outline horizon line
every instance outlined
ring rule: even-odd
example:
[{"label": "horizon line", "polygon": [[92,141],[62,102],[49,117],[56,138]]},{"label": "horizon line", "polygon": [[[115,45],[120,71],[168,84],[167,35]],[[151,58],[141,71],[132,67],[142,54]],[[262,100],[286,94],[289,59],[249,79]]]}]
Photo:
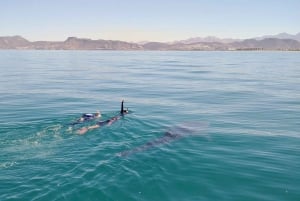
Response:
[{"label": "horizon line", "polygon": [[240,40],[255,39],[263,37],[268,37],[268,36],[272,37],[273,36],[274,37],[278,35],[285,34],[295,36],[300,35],[300,32],[295,32],[297,33],[293,34],[286,32],[279,32],[281,33],[273,34],[269,34],[251,37],[242,38],[230,37],[221,37],[213,35],[199,36],[194,36],[176,40],[168,41],[153,40],[149,39],[135,41],[118,39],[109,39],[101,38],[78,36],[68,36],[64,39],[58,40],[43,40],[45,39],[39,40],[31,40],[26,38],[28,37],[19,34],[13,35],[0,36],[0,38],[3,37],[20,37],[30,42],[63,42],[69,39],[70,38],[84,39],[91,40],[98,40],[115,41],[119,41],[131,43],[145,43],[150,42],[169,43],[179,42],[182,41],[187,40],[200,38],[203,39],[213,38],[221,40]]}]

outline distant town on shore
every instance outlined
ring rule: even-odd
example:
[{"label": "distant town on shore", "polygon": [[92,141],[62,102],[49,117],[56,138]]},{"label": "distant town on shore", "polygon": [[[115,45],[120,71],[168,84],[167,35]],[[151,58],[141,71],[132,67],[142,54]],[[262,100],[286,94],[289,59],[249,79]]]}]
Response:
[{"label": "distant town on shore", "polygon": [[95,40],[83,38],[71,37],[68,38],[64,41],[36,41],[32,42],[20,36],[6,36],[0,37],[0,49],[36,50],[139,50],[162,51],[238,51],[242,50],[255,51],[273,50],[280,51],[300,51],[300,33],[293,35],[285,33],[279,33],[281,34],[265,36],[242,40],[240,39],[222,39],[215,37],[198,37],[185,40],[164,43],[160,42],[143,42],[137,43],[114,40]]}]

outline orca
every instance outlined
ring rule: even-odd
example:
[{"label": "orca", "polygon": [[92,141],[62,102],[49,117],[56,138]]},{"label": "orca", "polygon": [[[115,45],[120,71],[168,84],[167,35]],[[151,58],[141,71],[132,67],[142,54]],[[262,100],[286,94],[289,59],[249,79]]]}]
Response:
[{"label": "orca", "polygon": [[145,151],[152,148],[165,144],[169,143],[176,140],[181,139],[181,138],[193,135],[203,135],[207,129],[209,125],[207,122],[187,122],[176,126],[172,127],[165,132],[163,136],[160,137],[155,139],[135,148],[118,153],[117,156],[122,157],[127,157],[131,155],[136,153]]}]

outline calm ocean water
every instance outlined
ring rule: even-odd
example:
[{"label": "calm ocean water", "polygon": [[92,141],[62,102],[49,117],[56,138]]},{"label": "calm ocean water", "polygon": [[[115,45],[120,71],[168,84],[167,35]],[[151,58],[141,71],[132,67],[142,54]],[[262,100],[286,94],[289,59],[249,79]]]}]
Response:
[{"label": "calm ocean water", "polygon": [[[293,201],[300,200],[300,55],[296,52],[130,52],[108,51],[0,51],[0,192],[0,200],[70,200],[74,201],[91,200],[107,201],[154,200],[202,201],[209,200],[266,200]],[[102,121],[119,113],[121,99],[132,112],[111,125],[90,131],[83,135],[77,135],[77,130],[84,126],[93,125],[93,121],[72,127],[68,125],[83,114],[102,110]],[[161,144],[154,140],[163,136],[170,129],[183,137]],[[192,131],[176,128],[183,125],[197,125]],[[120,153],[133,153],[120,158]]]}]

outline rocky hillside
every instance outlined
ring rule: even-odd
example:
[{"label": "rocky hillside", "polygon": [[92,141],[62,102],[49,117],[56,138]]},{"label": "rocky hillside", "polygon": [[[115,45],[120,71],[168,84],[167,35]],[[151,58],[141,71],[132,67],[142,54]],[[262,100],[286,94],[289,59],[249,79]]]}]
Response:
[{"label": "rocky hillside", "polygon": [[34,42],[30,42],[23,38],[19,36],[14,36],[12,37],[0,37],[0,49],[29,49],[52,50],[142,50],[143,48],[142,46],[134,43],[130,43],[121,41],[103,40],[99,40],[83,39],[74,37],[70,37],[66,40],[61,42],[39,41]]},{"label": "rocky hillside", "polygon": [[0,49],[26,49],[49,50],[150,50],[157,51],[155,50],[167,51],[171,50],[182,51],[211,51],[218,50],[222,51],[233,50],[295,50],[300,51],[300,42],[296,40],[290,39],[267,38],[259,40],[255,39],[250,39],[239,41],[229,42],[202,42],[184,43],[180,42],[176,43],[167,43],[151,42],[144,44],[131,43],[122,41],[108,40],[97,40],[85,39],[73,37],[69,37],[67,40],[63,41],[52,42],[48,41],[41,41],[31,42],[25,39],[20,36],[14,36],[10,37],[0,37]]}]

